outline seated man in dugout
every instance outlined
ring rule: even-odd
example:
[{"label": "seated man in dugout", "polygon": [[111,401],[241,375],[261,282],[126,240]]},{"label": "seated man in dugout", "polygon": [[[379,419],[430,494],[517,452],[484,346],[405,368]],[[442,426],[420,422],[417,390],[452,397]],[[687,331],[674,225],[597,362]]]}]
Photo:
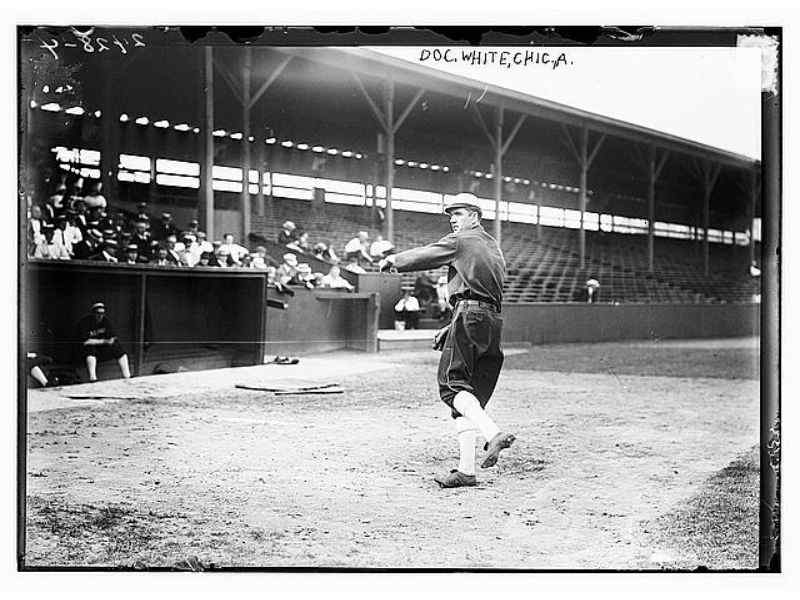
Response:
[{"label": "seated man in dugout", "polygon": [[81,343],[81,350],[87,369],[90,382],[97,381],[96,367],[99,362],[115,359],[119,365],[123,378],[131,378],[127,354],[123,349],[114,333],[110,322],[106,315],[106,308],[104,302],[97,302],[91,306],[91,313],[80,320],[77,327],[77,338]]}]

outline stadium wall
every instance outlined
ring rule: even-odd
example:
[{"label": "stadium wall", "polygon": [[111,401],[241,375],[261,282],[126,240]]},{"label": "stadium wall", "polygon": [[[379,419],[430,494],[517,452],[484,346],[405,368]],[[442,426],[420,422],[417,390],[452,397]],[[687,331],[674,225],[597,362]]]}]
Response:
[{"label": "stadium wall", "polygon": [[267,321],[265,351],[267,358],[277,355],[294,355],[306,353],[348,349],[377,353],[377,335],[380,298],[377,293],[326,292],[293,287],[294,296],[289,297],[270,290],[268,298],[287,303],[286,310],[267,309]]},{"label": "stadium wall", "polygon": [[535,344],[574,342],[596,342],[622,340],[665,338],[689,339],[696,338],[753,336],[759,334],[760,304],[702,304],[690,305],[668,304],[635,304],[605,305],[538,303],[521,303],[503,305],[504,333],[504,342],[528,342]]}]

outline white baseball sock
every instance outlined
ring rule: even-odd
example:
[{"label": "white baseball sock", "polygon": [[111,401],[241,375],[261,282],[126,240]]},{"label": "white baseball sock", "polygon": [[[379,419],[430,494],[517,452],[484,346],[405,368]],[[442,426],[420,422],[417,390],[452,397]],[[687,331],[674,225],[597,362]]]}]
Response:
[{"label": "white baseball sock", "polygon": [[459,444],[459,463],[458,470],[467,475],[475,475],[475,464],[476,450],[475,446],[477,434],[477,429],[473,422],[464,417],[459,417],[455,419],[455,423]]},{"label": "white baseball sock", "polygon": [[489,441],[500,432],[499,428],[481,407],[477,398],[469,392],[462,390],[456,394],[453,401],[453,405],[457,411],[466,417],[475,424],[484,438]]}]

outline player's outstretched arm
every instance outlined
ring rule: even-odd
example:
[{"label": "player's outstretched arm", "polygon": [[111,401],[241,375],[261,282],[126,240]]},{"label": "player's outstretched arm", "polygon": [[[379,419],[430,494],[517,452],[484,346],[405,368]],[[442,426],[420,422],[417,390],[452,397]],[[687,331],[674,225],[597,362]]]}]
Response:
[{"label": "player's outstretched arm", "polygon": [[383,267],[385,260],[390,265],[386,269],[393,267],[399,272],[404,272],[433,269],[449,264],[455,257],[458,246],[458,238],[453,232],[434,243],[389,256],[380,263]]}]

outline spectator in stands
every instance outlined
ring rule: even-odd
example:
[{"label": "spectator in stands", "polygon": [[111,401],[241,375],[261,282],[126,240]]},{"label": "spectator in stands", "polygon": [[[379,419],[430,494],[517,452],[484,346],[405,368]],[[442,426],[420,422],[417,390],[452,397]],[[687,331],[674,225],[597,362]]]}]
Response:
[{"label": "spectator in stands", "polygon": [[162,246],[158,246],[155,255],[150,264],[153,264],[159,266],[173,266],[176,264],[169,260],[167,248]]},{"label": "spectator in stands", "polygon": [[404,322],[406,329],[416,329],[418,323],[420,311],[420,305],[418,299],[412,295],[411,290],[405,290],[402,298],[395,304],[394,308],[396,320]]},{"label": "spectator in stands", "polygon": [[72,255],[71,250],[71,246],[68,248],[64,233],[67,227],[67,218],[65,214],[59,214],[55,220],[55,225],[51,230],[49,244],[49,250],[50,258],[66,260],[70,259]]},{"label": "spectator in stands", "polygon": [[[204,252],[201,253],[195,266],[198,267],[206,267],[219,266],[213,253],[211,252]],[[214,264],[211,264],[213,259]]]},{"label": "spectator in stands", "polygon": [[119,261],[116,255],[117,253],[118,245],[116,241],[112,239],[103,239],[101,243],[101,251],[98,253],[90,257],[90,260],[112,263],[118,263]]},{"label": "spectator in stands", "polygon": [[131,242],[137,245],[140,250],[140,254],[148,258],[152,257],[150,253],[151,243],[153,241],[150,233],[147,229],[147,223],[140,215],[136,220],[134,226],[134,230],[132,235]]},{"label": "spectator in stands", "polygon": [[171,235],[177,236],[179,233],[178,229],[173,222],[171,213],[167,212],[162,212],[161,219],[157,224],[151,226],[152,230],[151,231],[153,238],[159,241],[166,240]]},{"label": "spectator in stands", "polygon": [[54,227],[47,223],[43,223],[41,230],[41,234],[37,237],[37,241],[34,245],[33,256],[35,258],[42,258],[46,259],[55,257],[51,255],[51,245]]},{"label": "spectator in stands", "polygon": [[380,260],[393,252],[395,246],[389,241],[384,239],[382,235],[378,234],[374,242],[371,244],[369,253],[373,261]]},{"label": "spectator in stands", "polygon": [[183,232],[181,242],[183,249],[181,256],[182,264],[185,266],[191,267],[195,265],[201,253],[200,247],[197,243],[195,235],[189,232]]},{"label": "spectator in stands", "polygon": [[57,215],[62,213],[61,210],[56,208],[54,204],[55,199],[55,195],[49,195],[46,200],[40,207],[42,214],[42,218],[45,222],[52,223],[54,222]]},{"label": "spectator in stands", "polygon": [[137,206],[136,213],[136,220],[144,220],[149,226],[152,221],[152,218],[149,213],[147,209],[147,202],[140,202],[135,206]]},{"label": "spectator in stands", "polygon": [[366,273],[365,269],[359,265],[359,260],[357,255],[352,255],[348,260],[345,270],[353,273],[360,274]]},{"label": "spectator in stands", "polygon": [[312,252],[314,256],[321,260],[333,263],[338,263],[339,259],[332,246],[328,246],[325,242],[318,242],[313,248]]},{"label": "spectator in stands", "polygon": [[292,253],[287,253],[283,255],[283,263],[277,268],[276,275],[276,282],[280,283],[283,286],[290,285],[298,283],[298,263],[296,255]]},{"label": "spectator in stands", "polygon": [[310,267],[307,263],[302,263],[297,265],[297,273],[296,277],[298,285],[303,285],[309,289],[313,289],[315,286],[315,276]]},{"label": "spectator in stands", "polygon": [[89,189],[84,198],[85,205],[89,208],[98,208],[107,209],[107,201],[101,192],[102,184],[100,181],[95,181],[90,184]]},{"label": "spectator in stands", "polygon": [[75,179],[72,183],[70,187],[67,203],[70,208],[75,208],[78,202],[83,202],[83,179],[79,177]]},{"label": "spectator in stands", "polygon": [[251,254],[247,253],[248,254],[242,254],[240,258],[240,267],[249,269],[253,267],[253,258]]},{"label": "spectator in stands", "polygon": [[212,244],[207,240],[207,234],[203,231],[198,231],[196,234],[196,240],[201,252],[213,252],[214,248]]},{"label": "spectator in stands", "polygon": [[98,223],[98,227],[102,230],[114,230],[114,224],[112,220],[105,209],[101,207],[89,209],[89,217],[92,221],[96,220]]},{"label": "spectator in stands", "polygon": [[197,219],[193,219],[188,223],[186,232],[190,233],[196,237],[199,231],[199,222]]},{"label": "spectator in stands", "polygon": [[438,294],[436,288],[438,282],[430,270],[425,272],[420,273],[415,280],[413,294],[418,300],[422,304],[426,305],[433,301],[438,301]]},{"label": "spectator in stands", "polygon": [[286,247],[300,253],[311,253],[312,249],[309,242],[309,237],[307,232],[304,232],[299,235],[297,239],[291,242],[286,244]]},{"label": "spectator in stands", "polygon": [[75,251],[75,246],[83,240],[83,234],[80,228],[77,224],[77,215],[72,211],[67,211],[66,215],[66,224],[63,235],[65,245],[71,257],[74,257]]},{"label": "spectator in stands", "polygon": [[97,381],[96,367],[98,362],[103,362],[112,358],[117,360],[123,377],[127,379],[131,377],[127,356],[113,331],[111,324],[106,315],[106,308],[104,302],[97,302],[91,306],[91,314],[84,317],[79,321],[77,339],[82,340],[82,351],[88,371],[90,382]]},{"label": "spectator in stands", "polygon": [[167,251],[167,259],[173,266],[178,266],[183,264],[182,251],[182,246],[178,246],[177,238],[173,233],[167,236],[165,243],[165,247]]},{"label": "spectator in stands", "polygon": [[268,265],[267,261],[268,259],[266,248],[262,246],[258,246],[255,252],[252,256],[253,260],[252,267],[258,269],[266,269]]},{"label": "spectator in stands", "polygon": [[30,209],[30,215],[28,220],[27,235],[29,251],[29,255],[33,255],[37,246],[46,243],[44,228],[45,222],[43,218],[41,207],[34,204]]},{"label": "spectator in stands", "polygon": [[292,242],[296,239],[296,225],[291,221],[285,221],[282,226],[282,230],[278,234],[277,239],[277,243],[281,245],[286,245]]},{"label": "spectator in stands", "polygon": [[236,243],[233,234],[229,233],[225,233],[223,237],[223,242],[220,249],[225,249],[230,257],[233,263],[238,266],[241,261],[241,256],[250,252],[246,248]]},{"label": "spectator in stands", "polygon": [[67,209],[66,198],[67,188],[63,180],[57,187],[54,193],[49,199],[49,203],[58,211],[62,211]]},{"label": "spectator in stands", "polygon": [[451,313],[451,308],[449,302],[449,294],[447,282],[447,276],[443,275],[439,277],[436,288],[437,294],[439,314],[439,319],[442,321],[448,321]]},{"label": "spectator in stands", "polygon": [[138,247],[134,244],[128,244],[125,249],[125,256],[124,263],[129,265],[133,265],[142,264],[139,258]]},{"label": "spectator in stands", "polygon": [[85,203],[81,200],[76,202],[71,209],[75,214],[75,224],[81,231],[84,237],[89,226],[89,218],[87,212]]},{"label": "spectator in stands", "polygon": [[595,303],[599,302],[599,289],[600,285],[597,279],[591,278],[585,282],[584,287],[576,292],[574,299],[579,302],[591,303]]},{"label": "spectator in stands", "polygon": [[357,236],[348,242],[345,247],[345,256],[348,261],[350,261],[351,257],[355,257],[358,262],[364,261],[370,264],[373,262],[369,254],[369,238],[368,233],[364,231],[360,231]]},{"label": "spectator in stands", "polygon": [[95,228],[87,228],[87,229],[81,241],[73,245],[73,258],[81,260],[90,260],[92,256],[98,254],[101,250],[102,235]]},{"label": "spectator in stands", "polygon": [[336,265],[332,265],[327,275],[323,276],[320,283],[321,287],[335,289],[344,289],[351,292],[354,290],[354,286],[341,276],[340,266]]}]

